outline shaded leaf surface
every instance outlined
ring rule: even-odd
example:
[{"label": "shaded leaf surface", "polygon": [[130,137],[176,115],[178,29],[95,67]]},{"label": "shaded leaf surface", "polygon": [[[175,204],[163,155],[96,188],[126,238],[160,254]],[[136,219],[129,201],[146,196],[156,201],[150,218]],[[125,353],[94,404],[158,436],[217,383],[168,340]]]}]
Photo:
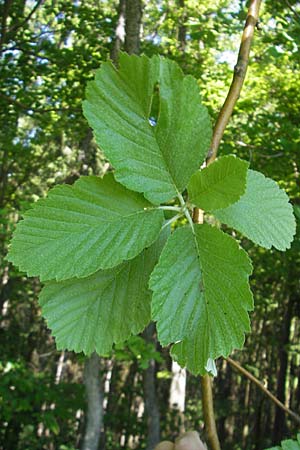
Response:
[{"label": "shaded leaf surface", "polygon": [[165,237],[161,236],[159,240],[131,261],[127,261],[112,269],[101,270],[90,276],[83,279],[75,279],[59,282],[49,282],[43,289],[40,295],[40,303],[42,307],[42,311],[55,337],[58,348],[72,350],[89,354],[95,351],[99,354],[104,355],[110,351],[114,343],[119,343],[124,341],[134,334],[141,332],[150,320],[150,309],[151,293],[148,288],[149,275],[158,259],[161,248],[165,241]]}]

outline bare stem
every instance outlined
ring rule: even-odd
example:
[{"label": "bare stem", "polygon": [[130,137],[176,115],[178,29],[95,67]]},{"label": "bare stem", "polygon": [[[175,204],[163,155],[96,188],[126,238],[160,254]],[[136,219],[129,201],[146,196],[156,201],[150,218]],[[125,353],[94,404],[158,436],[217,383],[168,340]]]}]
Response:
[{"label": "bare stem", "polygon": [[247,70],[251,45],[256,25],[258,21],[259,11],[261,3],[261,0],[251,0],[242,37],[238,56],[237,63],[234,69],[234,73],[233,78],[227,97],[219,114],[217,120],[214,130],[212,139],[210,152],[208,162],[208,164],[212,162],[216,158],[219,146],[225,130],[231,116],[236,103],[239,97],[245,78]]},{"label": "bare stem", "polygon": [[164,210],[177,211],[182,211],[182,207],[173,206],[161,205],[163,206],[159,206],[158,209]]},{"label": "bare stem", "polygon": [[203,415],[204,413],[205,430],[208,442],[211,450],[221,450],[220,443],[218,437],[215,420],[214,413],[213,405],[212,384],[211,378],[209,375],[201,376],[202,399]]},{"label": "bare stem", "polygon": [[[211,146],[207,161],[207,165],[213,162],[217,155],[218,149],[226,127],[232,114],[233,110],[238,99],[244,82],[248,66],[250,50],[255,28],[258,21],[259,11],[262,0],[251,0],[246,19],[245,27],[242,35],[240,47],[236,67],[235,65],[233,79],[227,97],[219,114],[214,128]],[[213,400],[211,380],[209,375],[201,376],[202,400],[204,416],[205,428],[209,445],[211,450],[219,450],[221,449],[216,426],[213,407]],[[198,208],[194,208],[193,215],[193,223],[203,223],[203,211]]]},{"label": "bare stem", "polygon": [[279,407],[283,410],[292,418],[299,424],[300,424],[300,416],[288,408],[263,385],[260,380],[259,380],[248,371],[244,368],[238,363],[229,357],[227,357],[226,360],[227,362],[243,375],[245,376],[261,389],[262,392],[267,396]]}]

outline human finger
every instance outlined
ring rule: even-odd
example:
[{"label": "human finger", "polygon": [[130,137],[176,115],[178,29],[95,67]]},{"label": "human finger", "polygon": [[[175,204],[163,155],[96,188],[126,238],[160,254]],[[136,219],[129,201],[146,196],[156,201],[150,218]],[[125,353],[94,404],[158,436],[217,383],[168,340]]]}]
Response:
[{"label": "human finger", "polygon": [[181,436],[176,440],[174,450],[207,450],[206,447],[200,439],[198,433],[195,431],[191,431],[186,433]]},{"label": "human finger", "polygon": [[163,441],[157,445],[154,450],[174,450],[174,444],[172,442],[168,441]]}]

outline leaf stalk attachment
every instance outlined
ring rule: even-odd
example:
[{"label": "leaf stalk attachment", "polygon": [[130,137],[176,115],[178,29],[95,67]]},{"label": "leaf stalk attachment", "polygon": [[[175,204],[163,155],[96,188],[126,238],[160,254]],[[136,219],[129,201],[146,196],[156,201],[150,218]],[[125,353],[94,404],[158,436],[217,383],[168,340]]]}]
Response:
[{"label": "leaf stalk attachment", "polygon": [[178,192],[177,196],[179,200],[181,205],[181,209],[183,213],[187,219],[192,229],[192,230],[194,234],[194,224],[190,213],[187,205],[182,195]]},{"label": "leaf stalk attachment", "polygon": [[170,225],[180,218],[181,216],[182,218],[182,214],[178,214],[176,215],[166,222],[162,227],[162,229],[163,229]]}]

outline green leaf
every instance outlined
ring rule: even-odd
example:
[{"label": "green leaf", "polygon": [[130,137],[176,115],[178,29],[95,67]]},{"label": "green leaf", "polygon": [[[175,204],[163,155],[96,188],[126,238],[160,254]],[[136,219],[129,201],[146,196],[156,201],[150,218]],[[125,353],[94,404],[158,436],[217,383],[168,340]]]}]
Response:
[{"label": "green leaf", "polygon": [[205,225],[194,225],[194,235],[190,227],[183,227],[178,229],[170,236],[150,279],[150,287],[153,291],[152,310],[152,318],[157,321],[158,338],[163,345],[184,341],[173,346],[173,354],[182,366],[186,365],[189,370],[195,373],[205,373],[205,367],[209,358],[214,359],[221,355],[226,356],[235,348],[241,348],[244,341],[244,333],[250,330],[248,313],[253,307],[252,295],[248,283],[248,277],[252,270],[251,263],[245,251],[240,248],[235,240],[218,229]]},{"label": "green leaf", "polygon": [[265,450],[300,450],[300,442],[299,433],[297,436],[297,441],[291,439],[285,440],[281,442],[281,446],[276,446]]},{"label": "green leaf", "polygon": [[220,158],[202,170],[195,173],[191,178],[188,187],[190,201],[198,207],[206,211],[210,211],[216,209],[224,208],[237,201],[245,193],[247,171],[249,164],[246,162],[232,155],[228,155]]},{"label": "green leaf", "polygon": [[146,247],[152,244],[159,234],[163,220],[163,213],[155,208],[139,194],[128,190],[116,182],[112,174],[108,174],[103,179],[93,176],[80,178],[73,186],[67,185],[60,185],[51,190],[47,198],[40,200],[25,215],[25,219],[20,221],[14,234],[8,259],[30,276],[40,276],[43,281],[53,279],[62,280],[74,277],[85,277],[99,270],[113,267],[119,264],[124,260],[132,259]]},{"label": "green leaf", "polygon": [[289,439],[281,442],[282,450],[300,450],[300,446],[298,442],[294,440],[290,439]]},{"label": "green leaf", "polygon": [[[97,142],[116,170],[115,176],[118,181],[134,191],[143,192],[146,198],[156,204],[169,200],[184,190],[191,176],[197,169],[206,156],[211,138],[211,127],[207,109],[201,104],[197,81],[191,76],[184,77],[178,65],[171,61],[155,56],[150,59],[145,56],[140,57],[120,54],[120,66],[118,70],[109,62],[103,64],[96,74],[95,81],[89,82],[86,94],[87,99],[83,104],[84,114],[94,131]],[[159,112],[156,125],[152,126],[149,122],[153,93],[157,83],[159,84]]]},{"label": "green leaf", "polygon": [[283,251],[290,247],[296,228],[295,219],[293,214],[293,210],[286,193],[280,189],[276,182],[253,170],[248,170],[246,191],[239,201],[225,209],[213,211],[213,213],[217,219],[231,227],[235,228],[255,243],[268,249],[272,246]]},{"label": "green leaf", "polygon": [[159,240],[135,258],[125,262],[115,268],[97,272],[91,276],[81,279],[75,279],[59,282],[49,282],[42,290],[39,298],[43,314],[56,339],[57,348],[72,350],[89,354],[95,351],[102,355],[109,353],[114,343],[119,343],[124,341],[134,334],[141,332],[150,320],[150,311],[151,293],[148,288],[149,276],[158,259],[162,246],[165,241],[165,235],[161,235]]}]

